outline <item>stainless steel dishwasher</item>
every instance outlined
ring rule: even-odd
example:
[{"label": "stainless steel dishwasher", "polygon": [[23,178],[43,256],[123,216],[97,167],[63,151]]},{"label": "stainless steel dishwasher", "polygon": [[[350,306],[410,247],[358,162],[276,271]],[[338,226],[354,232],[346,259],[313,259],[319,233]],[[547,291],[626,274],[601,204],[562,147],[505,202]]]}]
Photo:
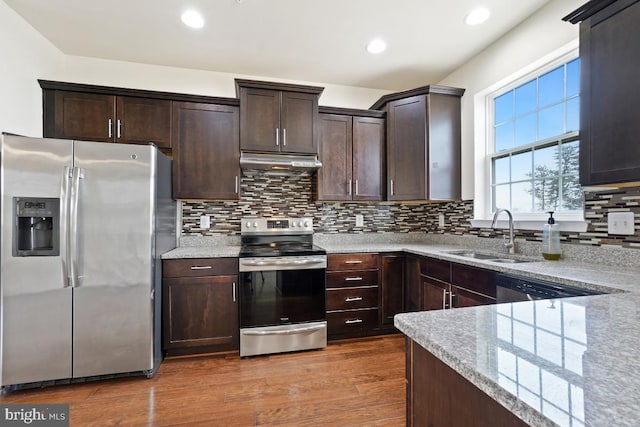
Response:
[{"label": "stainless steel dishwasher", "polygon": [[602,292],[567,285],[559,284],[543,280],[503,273],[496,274],[496,281],[497,289],[496,293],[497,303],[539,300],[540,299],[554,299],[577,296],[595,295],[602,294]]}]

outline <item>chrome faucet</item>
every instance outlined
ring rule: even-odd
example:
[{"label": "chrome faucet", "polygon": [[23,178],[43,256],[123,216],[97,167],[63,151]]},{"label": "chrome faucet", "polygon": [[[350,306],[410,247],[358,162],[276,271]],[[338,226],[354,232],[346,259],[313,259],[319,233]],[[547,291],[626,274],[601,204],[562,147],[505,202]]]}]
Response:
[{"label": "chrome faucet", "polygon": [[515,250],[514,237],[513,238],[514,233],[513,216],[509,210],[505,209],[498,208],[494,214],[491,227],[493,229],[495,229],[498,217],[501,212],[506,212],[509,218],[509,238],[508,242],[503,243],[507,249],[509,254],[514,254]]}]

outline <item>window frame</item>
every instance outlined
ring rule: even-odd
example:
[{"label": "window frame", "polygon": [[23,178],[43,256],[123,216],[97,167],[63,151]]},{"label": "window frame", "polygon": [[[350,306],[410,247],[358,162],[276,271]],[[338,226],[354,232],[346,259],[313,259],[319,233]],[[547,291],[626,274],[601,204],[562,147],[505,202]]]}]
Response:
[{"label": "window frame", "polygon": [[[554,69],[579,57],[578,39],[570,43],[497,82],[486,89],[477,93],[474,98],[474,134],[475,144],[474,148],[475,168],[474,176],[475,180],[474,189],[474,218],[471,222],[473,227],[489,227],[493,214],[493,169],[492,161],[494,153],[494,99],[499,96]],[[585,231],[584,208],[580,211],[568,212],[559,212],[553,216],[559,219],[560,229],[570,231]],[[514,220],[518,222],[518,227],[536,230],[541,229],[546,222],[548,215],[544,213],[514,213]],[[547,144],[551,141],[562,141],[566,142],[579,139],[579,130],[556,137],[547,139],[506,151],[521,151],[527,147]]]}]

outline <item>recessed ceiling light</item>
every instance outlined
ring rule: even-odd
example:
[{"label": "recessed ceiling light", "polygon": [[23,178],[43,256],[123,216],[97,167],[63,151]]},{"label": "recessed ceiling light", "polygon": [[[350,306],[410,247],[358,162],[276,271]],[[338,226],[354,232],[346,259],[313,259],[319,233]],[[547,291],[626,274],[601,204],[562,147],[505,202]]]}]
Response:
[{"label": "recessed ceiling light", "polygon": [[465,24],[473,26],[478,25],[484,23],[488,19],[490,15],[490,11],[486,8],[482,7],[477,8],[472,10],[465,18]]},{"label": "recessed ceiling light", "polygon": [[188,10],[181,15],[181,19],[184,24],[192,28],[202,28],[204,25],[204,19],[202,15],[198,11],[192,10]]},{"label": "recessed ceiling light", "polygon": [[373,39],[367,46],[367,51],[370,53],[374,54],[378,54],[386,50],[386,44],[383,40],[379,39]]}]

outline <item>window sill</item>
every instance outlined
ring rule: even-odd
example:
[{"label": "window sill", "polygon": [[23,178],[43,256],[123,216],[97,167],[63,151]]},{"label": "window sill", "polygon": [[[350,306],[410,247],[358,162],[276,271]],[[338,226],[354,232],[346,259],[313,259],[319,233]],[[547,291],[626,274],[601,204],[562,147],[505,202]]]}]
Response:
[{"label": "window sill", "polygon": [[[587,232],[587,222],[582,220],[570,221],[559,220],[555,223],[558,227],[559,231],[574,232]],[[514,229],[527,230],[543,230],[544,225],[548,222],[540,220],[516,220],[513,221],[514,225]],[[492,220],[472,219],[470,225],[474,228],[491,228]],[[497,220],[497,228],[503,229],[508,227],[508,220]]]}]

